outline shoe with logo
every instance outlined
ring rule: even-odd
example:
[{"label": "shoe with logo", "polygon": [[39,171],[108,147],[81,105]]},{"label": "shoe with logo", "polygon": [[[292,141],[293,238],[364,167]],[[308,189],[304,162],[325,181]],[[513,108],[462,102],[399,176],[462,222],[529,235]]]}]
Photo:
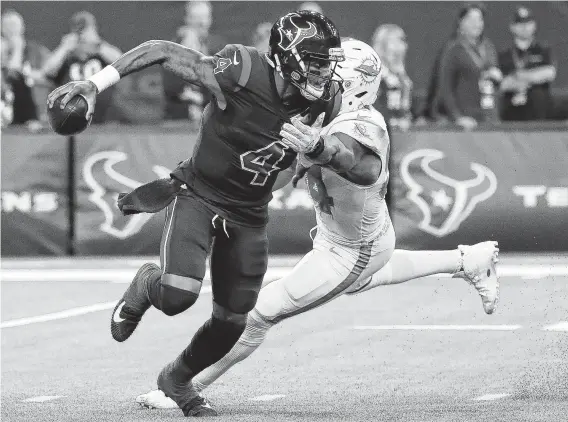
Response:
[{"label": "shoe with logo", "polygon": [[145,312],[151,305],[148,295],[146,282],[149,277],[155,275],[156,271],[160,273],[160,268],[156,265],[152,263],[146,263],[141,266],[130,285],[123,296],[114,309],[111,319],[111,333],[113,338],[119,342],[123,342],[129,338],[136,328]]},{"label": "shoe with logo", "polygon": [[212,407],[210,403],[196,391],[191,382],[192,372],[182,360],[179,356],[176,360],[165,366],[159,374],[157,382],[159,390],[163,392],[165,396],[171,398],[183,412],[186,417],[200,417],[217,416],[218,414]]},{"label": "shoe with logo", "polygon": [[455,273],[452,277],[462,278],[474,286],[481,297],[483,306],[486,313],[491,314],[495,311],[499,297],[499,279],[496,270],[496,265],[498,261],[498,252],[499,254],[498,242],[492,241],[488,241],[469,246],[463,245],[459,245],[462,263],[461,270]]},{"label": "shoe with logo", "polygon": [[144,394],[142,394],[136,397],[136,402],[141,406],[148,409],[178,409],[179,407],[175,401],[165,395],[163,391],[156,389]]}]

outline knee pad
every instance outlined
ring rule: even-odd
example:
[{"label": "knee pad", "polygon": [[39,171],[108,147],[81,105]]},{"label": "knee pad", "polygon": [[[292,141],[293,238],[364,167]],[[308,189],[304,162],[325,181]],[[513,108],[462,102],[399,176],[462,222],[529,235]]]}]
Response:
[{"label": "knee pad", "polygon": [[165,315],[172,316],[176,315],[186,310],[195,303],[199,295],[193,292],[162,284],[160,291],[160,308]]}]

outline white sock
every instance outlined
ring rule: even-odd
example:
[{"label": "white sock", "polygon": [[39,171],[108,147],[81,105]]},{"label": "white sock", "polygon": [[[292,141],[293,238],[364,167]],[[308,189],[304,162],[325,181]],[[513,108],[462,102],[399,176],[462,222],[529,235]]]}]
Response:
[{"label": "white sock", "polygon": [[355,293],[360,293],[371,289],[378,286],[396,284],[431,275],[443,273],[448,273],[452,274],[461,269],[462,262],[461,253],[458,249],[443,251],[414,251],[400,250],[396,249],[388,263],[380,270],[372,275],[370,283]]},{"label": "white sock", "polygon": [[264,321],[257,313],[255,309],[248,314],[246,328],[236,344],[233,347],[225,356],[215,363],[202,371],[193,378],[192,382],[196,390],[200,392],[209,386],[233,366],[246,358],[254,352],[262,343],[266,337],[267,332],[274,325]]}]

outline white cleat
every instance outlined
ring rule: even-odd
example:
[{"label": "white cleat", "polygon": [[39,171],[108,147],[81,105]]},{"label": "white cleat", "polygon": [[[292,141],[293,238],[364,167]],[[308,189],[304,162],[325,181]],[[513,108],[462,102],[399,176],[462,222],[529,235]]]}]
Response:
[{"label": "white cleat", "polygon": [[160,390],[153,390],[145,394],[140,395],[136,398],[136,402],[141,406],[145,408],[152,409],[179,409],[179,408],[175,401],[168,397]]},{"label": "white cleat", "polygon": [[484,309],[487,314],[491,314],[495,311],[499,297],[499,280],[496,268],[499,253],[498,242],[492,241],[487,241],[470,246],[462,245],[458,247],[462,255],[462,266],[463,270],[454,274],[454,277],[463,278],[475,287],[481,297]]}]

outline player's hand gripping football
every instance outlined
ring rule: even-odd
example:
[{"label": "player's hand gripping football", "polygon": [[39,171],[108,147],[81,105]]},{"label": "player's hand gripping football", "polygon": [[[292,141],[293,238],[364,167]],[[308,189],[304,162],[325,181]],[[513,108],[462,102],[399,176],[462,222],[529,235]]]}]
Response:
[{"label": "player's hand gripping football", "polygon": [[299,153],[309,153],[314,150],[318,142],[322,128],[322,124],[325,116],[325,113],[321,113],[311,127],[302,122],[301,116],[294,116],[291,120],[292,123],[285,123],[282,127],[280,134],[283,143],[293,150]]},{"label": "player's hand gripping football", "polygon": [[88,106],[86,117],[87,120],[90,120],[94,112],[97,94],[97,87],[92,81],[72,81],[52,91],[48,96],[47,102],[49,109],[54,105],[55,100],[64,95],[64,97],[60,103],[60,108],[63,109],[70,100],[77,95],[81,95],[86,99]]}]

